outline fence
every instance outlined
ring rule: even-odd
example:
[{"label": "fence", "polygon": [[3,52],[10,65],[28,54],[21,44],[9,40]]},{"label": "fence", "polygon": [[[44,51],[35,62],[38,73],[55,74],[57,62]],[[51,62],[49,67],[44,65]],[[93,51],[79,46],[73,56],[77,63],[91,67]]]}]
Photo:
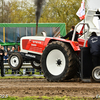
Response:
[{"label": "fence", "polygon": [[[23,75],[23,76],[27,75],[32,76],[44,76],[41,74],[41,70],[34,70],[34,72],[36,74],[30,74],[30,72],[33,72],[33,70],[26,70],[29,69],[33,69],[33,66],[32,68],[31,63],[23,63],[23,66],[22,64],[21,69],[23,69],[23,71],[20,70],[20,71],[16,71],[16,73],[12,75],[13,74],[5,74],[5,76],[19,76]],[[9,65],[8,63],[4,63],[4,70],[5,68],[4,73],[6,72],[6,69],[11,69]],[[36,72],[39,72],[37,75]],[[17,73],[19,72],[20,74]],[[11,70],[11,71],[12,71],[13,70]],[[26,74],[27,73],[29,74]]]},{"label": "fence", "polygon": [[[31,65],[31,63],[23,63],[22,67],[20,68],[24,69],[29,68],[33,68]],[[9,64],[8,63],[4,63],[4,68],[7,69],[5,68],[10,68]]]}]

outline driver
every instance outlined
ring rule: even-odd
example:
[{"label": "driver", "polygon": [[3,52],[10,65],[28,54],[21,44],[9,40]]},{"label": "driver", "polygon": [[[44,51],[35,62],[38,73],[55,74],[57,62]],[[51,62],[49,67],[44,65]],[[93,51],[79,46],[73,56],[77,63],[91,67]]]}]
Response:
[{"label": "driver", "polygon": [[[69,40],[72,40],[72,38],[74,31],[75,26],[72,26],[71,29],[72,30],[63,37],[60,38],[66,39],[69,38]],[[78,34],[79,36],[78,32],[76,32],[74,41],[78,41]]]}]

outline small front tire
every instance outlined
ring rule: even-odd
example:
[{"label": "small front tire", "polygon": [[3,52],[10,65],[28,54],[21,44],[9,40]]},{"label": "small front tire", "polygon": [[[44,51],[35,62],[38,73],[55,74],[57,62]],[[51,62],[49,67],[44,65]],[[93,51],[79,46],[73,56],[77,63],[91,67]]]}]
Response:
[{"label": "small front tire", "polygon": [[12,53],[9,58],[8,61],[10,68],[14,70],[19,70],[21,68],[23,61],[22,56],[18,53]]}]

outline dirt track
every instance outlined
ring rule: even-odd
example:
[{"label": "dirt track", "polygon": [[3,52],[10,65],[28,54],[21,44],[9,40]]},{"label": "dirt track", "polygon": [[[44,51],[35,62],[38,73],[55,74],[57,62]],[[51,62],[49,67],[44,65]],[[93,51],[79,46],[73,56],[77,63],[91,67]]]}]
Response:
[{"label": "dirt track", "polygon": [[17,96],[21,97],[28,96],[70,96],[87,97],[93,97],[93,98],[98,94],[100,94],[100,83],[90,83],[74,82],[48,82],[44,79],[0,79],[0,94],[6,94],[4,95],[8,94],[8,96]]}]

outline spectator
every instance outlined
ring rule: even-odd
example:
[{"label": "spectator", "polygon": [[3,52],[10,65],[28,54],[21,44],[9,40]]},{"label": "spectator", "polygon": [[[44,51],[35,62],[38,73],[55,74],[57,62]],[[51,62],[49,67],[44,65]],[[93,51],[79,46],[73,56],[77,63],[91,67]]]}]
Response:
[{"label": "spectator", "polygon": [[7,48],[7,53],[9,57],[10,54],[10,48]]},{"label": "spectator", "polygon": [[100,37],[97,36],[95,32],[92,32],[91,36],[88,40],[88,46],[90,49],[91,57],[92,55],[93,68],[99,65],[100,65]]},{"label": "spectator", "polygon": [[[14,53],[15,51],[15,47],[12,47],[11,51],[10,52],[10,53]],[[12,69],[12,74],[16,73],[17,72]]]},{"label": "spectator", "polygon": [[4,63],[7,63],[8,61],[8,57],[7,52],[5,52],[4,57]]},{"label": "spectator", "polygon": [[1,46],[1,48],[5,53],[5,50],[3,46]]},{"label": "spectator", "polygon": [[5,47],[1,46],[1,49],[4,50],[4,48]]},{"label": "spectator", "polygon": [[100,19],[100,13],[99,9],[97,9],[96,14],[98,14],[98,18]]},{"label": "spectator", "polygon": [[[8,56],[6,51],[4,54],[4,63],[7,63],[8,61]],[[8,74],[8,67],[6,70]],[[4,68],[4,72],[5,74],[5,70]]]},{"label": "spectator", "polygon": [[3,62],[4,50],[2,50],[2,46],[0,44],[0,62],[1,72],[1,76],[4,77],[4,67]]},{"label": "spectator", "polygon": [[12,47],[11,51],[9,52],[13,52],[11,53],[15,52],[15,47]]}]

